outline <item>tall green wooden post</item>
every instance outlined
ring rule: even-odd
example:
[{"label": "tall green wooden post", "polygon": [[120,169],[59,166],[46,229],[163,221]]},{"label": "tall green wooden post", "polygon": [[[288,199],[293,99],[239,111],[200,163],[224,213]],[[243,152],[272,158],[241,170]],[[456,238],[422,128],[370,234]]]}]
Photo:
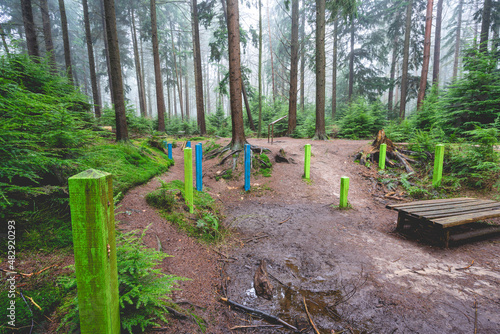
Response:
[{"label": "tall green wooden post", "polygon": [[386,145],[385,143],[380,145],[379,154],[379,168],[382,170],[386,169],[385,168],[386,153],[387,143]]},{"label": "tall green wooden post", "polygon": [[68,178],[74,250],[77,284],[80,325],[82,334],[120,334],[119,302],[115,234],[114,207],[111,174],[96,170],[90,169]]},{"label": "tall green wooden post", "polygon": [[433,177],[433,181],[432,183],[433,187],[437,187],[441,186],[442,174],[443,170],[444,154],[444,145],[442,144],[437,144],[435,150],[435,157],[434,164]]},{"label": "tall green wooden post", "polygon": [[189,212],[192,213],[194,212],[193,199],[193,179],[192,156],[192,148],[184,148],[184,163],[185,185],[185,199],[186,203],[189,208]]},{"label": "tall green wooden post", "polygon": [[304,171],[304,178],[308,180],[310,179],[310,171],[311,153],[311,146],[310,144],[306,144],[304,148],[305,152]]},{"label": "tall green wooden post", "polygon": [[348,198],[349,182],[349,177],[344,176],[342,177],[341,178],[340,197],[339,209],[340,208],[347,208],[348,206],[348,201],[347,196]]}]

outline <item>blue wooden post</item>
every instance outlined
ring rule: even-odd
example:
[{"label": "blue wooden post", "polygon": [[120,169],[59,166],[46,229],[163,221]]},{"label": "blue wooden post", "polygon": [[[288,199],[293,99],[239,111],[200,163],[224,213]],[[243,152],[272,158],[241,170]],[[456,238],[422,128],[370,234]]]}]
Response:
[{"label": "blue wooden post", "polygon": [[250,181],[251,161],[251,151],[250,146],[251,145],[247,144],[245,146],[245,185],[244,187],[245,191],[251,190],[250,189]]},{"label": "blue wooden post", "polygon": [[187,148],[191,148],[191,143],[192,142],[188,141],[187,140],[185,148],[186,147]]},{"label": "blue wooden post", "polygon": [[172,153],[172,144],[170,143],[168,143],[168,158],[173,160]]},{"label": "blue wooden post", "polygon": [[201,192],[203,187],[202,180],[202,146],[201,144],[197,144],[196,146],[195,144],[196,164],[196,189]]}]

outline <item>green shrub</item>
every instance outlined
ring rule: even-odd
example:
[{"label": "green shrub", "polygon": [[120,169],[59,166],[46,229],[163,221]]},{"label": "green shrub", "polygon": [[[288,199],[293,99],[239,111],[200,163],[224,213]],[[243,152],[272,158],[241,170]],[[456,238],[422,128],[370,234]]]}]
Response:
[{"label": "green shrub", "polygon": [[340,127],[339,136],[346,138],[356,139],[363,138],[368,138],[376,134],[379,130],[383,128],[386,122],[385,117],[385,113],[380,103],[376,102],[370,104],[364,99],[360,98],[356,101],[351,103],[345,114],[340,121]]},{"label": "green shrub", "polygon": [[[167,308],[171,294],[178,282],[187,279],[172,275],[164,274],[157,266],[169,255],[144,246],[142,240],[146,233],[146,228],[139,237],[135,231],[117,235],[117,257],[119,292],[120,320],[122,329],[130,333],[141,333],[153,326],[160,326],[159,321],[168,322],[166,316],[168,312]],[[59,329],[64,327],[67,332],[74,328],[78,328],[79,323],[77,298],[69,296],[64,307],[66,313]],[[72,276],[61,279],[61,283],[70,294],[76,286],[76,278]]]},{"label": "green shrub", "polygon": [[176,201],[175,195],[172,191],[162,188],[160,188],[146,195],[146,201],[149,205],[159,209],[165,210],[171,212],[175,205]]}]

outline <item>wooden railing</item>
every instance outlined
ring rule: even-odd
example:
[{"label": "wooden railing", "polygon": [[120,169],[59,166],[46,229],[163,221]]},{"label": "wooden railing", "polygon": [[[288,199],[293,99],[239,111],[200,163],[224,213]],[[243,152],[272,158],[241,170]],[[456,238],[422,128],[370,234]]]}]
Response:
[{"label": "wooden railing", "polygon": [[288,117],[288,115],[286,115],[268,124],[268,144],[271,137],[271,144],[273,143],[274,133],[274,124]]}]

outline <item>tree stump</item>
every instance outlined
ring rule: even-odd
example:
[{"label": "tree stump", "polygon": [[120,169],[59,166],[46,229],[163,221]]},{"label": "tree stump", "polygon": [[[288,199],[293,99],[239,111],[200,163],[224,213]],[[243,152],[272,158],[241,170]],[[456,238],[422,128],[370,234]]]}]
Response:
[{"label": "tree stump", "polygon": [[265,260],[261,260],[261,262],[255,274],[254,279],[254,286],[257,296],[259,296],[266,299],[271,300],[273,296],[273,287],[268,277],[267,268]]}]

